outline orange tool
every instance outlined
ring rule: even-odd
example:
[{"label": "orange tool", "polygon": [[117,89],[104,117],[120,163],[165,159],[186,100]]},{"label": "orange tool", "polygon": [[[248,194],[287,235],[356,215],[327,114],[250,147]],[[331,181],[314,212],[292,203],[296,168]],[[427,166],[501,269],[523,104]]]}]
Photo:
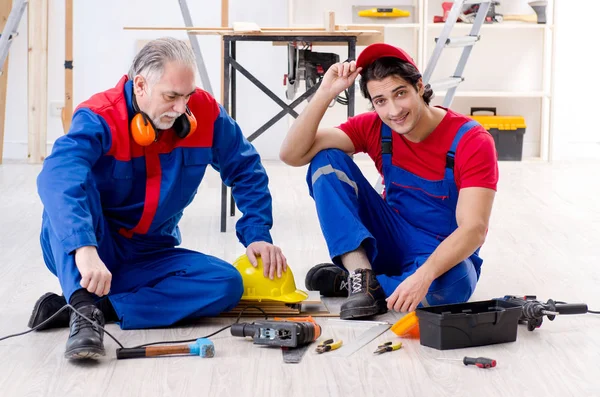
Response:
[{"label": "orange tool", "polygon": [[418,319],[414,311],[409,313],[404,316],[394,324],[391,328],[392,332],[393,332],[398,336],[406,338],[420,338]]}]

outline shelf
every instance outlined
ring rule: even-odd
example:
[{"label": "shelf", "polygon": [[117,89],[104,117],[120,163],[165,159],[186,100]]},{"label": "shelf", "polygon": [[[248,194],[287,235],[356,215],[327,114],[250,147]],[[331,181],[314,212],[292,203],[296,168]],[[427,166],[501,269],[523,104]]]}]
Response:
[{"label": "shelf", "polygon": [[[482,25],[481,30],[493,30],[516,29],[535,29],[542,30],[546,28],[552,29],[554,25],[546,24],[522,23],[516,23],[502,22],[504,23],[490,24],[486,24]],[[469,29],[474,25],[463,23],[456,23],[453,28],[465,29]],[[430,23],[426,26],[431,29],[436,28],[440,28],[445,25],[442,23]]]},{"label": "shelf", "polygon": [[[480,37],[465,66],[470,77],[458,86],[454,98],[459,109],[467,109],[471,106],[497,106],[500,112],[521,114],[529,120],[527,137],[524,143],[524,158],[536,157],[544,161],[548,159],[552,143],[552,102],[556,33],[554,14],[556,0],[550,0],[546,10],[547,24],[536,24],[536,18],[527,23],[522,19],[533,16],[535,11],[522,0],[518,6],[509,1],[497,11],[508,19],[498,23],[484,23],[479,33]],[[404,3],[412,5],[414,12],[412,19],[392,20],[368,20],[383,31],[386,44],[405,47],[424,73],[430,61],[438,38],[446,24],[433,22],[434,16],[443,15],[442,3],[447,0],[412,0]],[[314,9],[325,7],[335,9],[336,13],[354,22],[354,14],[348,14],[347,1],[333,0],[287,0],[290,4],[294,3],[304,19],[321,27],[323,22],[320,14],[310,14],[305,7]],[[437,82],[455,73],[461,51],[449,50],[446,45],[430,78],[430,82]],[[474,24],[455,22],[450,34],[451,38],[464,38],[473,28]],[[435,92],[434,102],[441,104],[450,88],[441,85]],[[509,15],[522,15],[521,20],[517,20]],[[518,62],[512,62],[509,57],[519,57]],[[358,56],[363,48],[357,48]]]},{"label": "shelf", "polygon": [[421,26],[420,24],[416,23],[406,23],[402,24],[381,24],[379,25],[385,28],[420,28]]},{"label": "shelf", "polygon": [[[478,97],[511,98],[538,98],[549,97],[550,94],[539,91],[520,92],[500,91],[460,91],[460,89],[456,90],[455,97]],[[434,91],[435,97],[444,97],[447,91]]]}]

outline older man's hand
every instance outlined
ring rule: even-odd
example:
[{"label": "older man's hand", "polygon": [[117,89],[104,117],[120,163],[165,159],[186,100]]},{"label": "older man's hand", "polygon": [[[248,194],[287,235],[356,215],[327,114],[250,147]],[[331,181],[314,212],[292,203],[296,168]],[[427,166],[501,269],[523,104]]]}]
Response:
[{"label": "older man's hand", "polygon": [[258,267],[257,257],[261,257],[262,259],[264,270],[264,276],[273,279],[276,271],[277,277],[281,277],[283,272],[287,270],[287,261],[280,248],[267,242],[261,241],[252,243],[246,248],[246,253],[251,263],[254,267]]}]

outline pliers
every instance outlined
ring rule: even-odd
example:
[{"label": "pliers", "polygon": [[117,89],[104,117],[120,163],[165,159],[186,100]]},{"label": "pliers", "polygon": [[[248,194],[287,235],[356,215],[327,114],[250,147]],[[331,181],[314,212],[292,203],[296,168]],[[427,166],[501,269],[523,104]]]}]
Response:
[{"label": "pliers", "polygon": [[381,354],[387,352],[389,352],[400,349],[402,347],[402,343],[398,342],[394,344],[394,343],[390,341],[385,343],[378,346],[377,350],[374,351],[374,354]]},{"label": "pliers", "polygon": [[315,350],[319,354],[335,350],[341,347],[343,343],[341,339],[336,342],[335,343],[333,339],[329,339],[320,343]]}]

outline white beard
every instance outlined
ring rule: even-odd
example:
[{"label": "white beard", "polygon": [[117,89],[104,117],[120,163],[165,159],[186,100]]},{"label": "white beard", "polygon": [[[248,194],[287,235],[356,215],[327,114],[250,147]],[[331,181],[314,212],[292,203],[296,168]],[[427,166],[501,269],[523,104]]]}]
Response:
[{"label": "white beard", "polygon": [[[182,114],[175,112],[166,112],[155,118],[152,121],[156,128],[160,129],[161,130],[166,130],[170,129],[173,125],[177,117],[178,117]],[[164,115],[165,116],[173,117],[173,121],[167,122],[162,122],[161,119]]]}]

